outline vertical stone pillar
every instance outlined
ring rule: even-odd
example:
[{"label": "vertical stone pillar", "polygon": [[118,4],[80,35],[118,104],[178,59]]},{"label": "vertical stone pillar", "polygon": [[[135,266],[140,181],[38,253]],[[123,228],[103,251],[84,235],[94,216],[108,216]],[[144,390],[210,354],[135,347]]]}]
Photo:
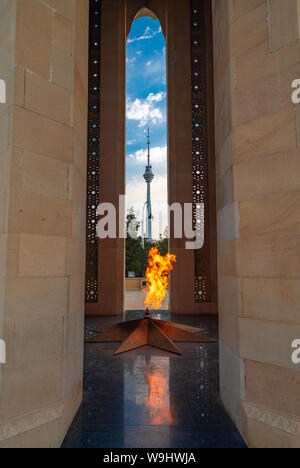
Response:
[{"label": "vertical stone pillar", "polygon": [[6,106],[0,105],[1,185],[1,311],[0,318],[7,347],[7,363],[1,367],[0,447],[58,447],[81,401],[83,346],[85,247],[86,122],[87,97],[88,2],[77,0],[58,1],[54,0],[5,0],[0,7],[0,46],[5,54],[1,54],[0,73],[7,81],[8,97]]},{"label": "vertical stone pillar", "polygon": [[[178,203],[183,207],[185,203],[193,203],[192,119],[191,105],[192,101],[191,92],[191,40],[190,1],[170,0],[167,3],[167,71],[168,93],[168,156],[169,204]],[[172,314],[204,314],[217,313],[217,300],[215,287],[212,295],[213,299],[211,303],[195,303],[195,251],[186,249],[186,238],[175,239],[171,228],[170,251],[177,256],[177,262],[172,275],[170,293]],[[212,246],[215,233],[211,232]],[[207,60],[211,59],[208,53]],[[208,89],[211,83],[207,83]]]},{"label": "vertical stone pillar", "polygon": [[[100,203],[111,203],[115,206],[118,220],[119,216],[119,195],[125,195],[125,68],[126,64],[125,5],[124,0],[102,0],[101,63],[101,76],[100,123]],[[98,304],[87,304],[86,310],[87,314],[106,315],[118,315],[123,314],[125,266],[125,240],[119,237],[119,226],[117,221],[117,239],[107,239],[99,241],[99,297]]]},{"label": "vertical stone pillar", "polygon": [[266,0],[255,2],[230,2],[214,0],[214,25],[218,186],[219,276],[221,388],[222,400],[250,446],[263,448],[300,447],[300,439],[296,428],[299,417],[299,392],[300,378],[299,365],[292,363],[292,342],[300,336],[299,303],[300,266],[299,247],[299,158],[297,106],[292,103],[292,81],[299,78],[299,1]]}]

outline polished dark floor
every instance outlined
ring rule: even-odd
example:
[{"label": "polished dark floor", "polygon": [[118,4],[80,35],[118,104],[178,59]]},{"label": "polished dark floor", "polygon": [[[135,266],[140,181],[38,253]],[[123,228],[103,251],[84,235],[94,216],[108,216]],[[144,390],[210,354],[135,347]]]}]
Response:
[{"label": "polished dark floor", "polygon": [[[218,344],[178,343],[183,356],[177,356],[149,347],[145,347],[113,358],[114,350],[118,347],[118,343],[112,344],[85,344],[84,380],[84,393],[83,402],[63,444],[63,448],[244,448],[245,444],[223,408],[219,398],[219,377]],[[185,323],[203,328],[208,336],[217,337],[217,319],[213,317],[170,317],[169,312],[154,313],[152,317]],[[87,318],[86,332],[88,336],[92,328],[117,322],[116,318],[97,318]],[[143,312],[126,312],[126,319],[142,318]]]}]

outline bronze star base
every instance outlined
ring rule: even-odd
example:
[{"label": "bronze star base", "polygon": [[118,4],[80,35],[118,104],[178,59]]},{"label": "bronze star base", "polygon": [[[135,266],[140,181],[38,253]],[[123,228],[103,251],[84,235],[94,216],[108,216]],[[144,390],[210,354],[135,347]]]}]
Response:
[{"label": "bronze star base", "polygon": [[112,342],[123,342],[114,354],[116,355],[148,345],[170,352],[181,355],[182,354],[174,342],[192,342],[213,343],[217,341],[196,333],[202,330],[197,328],[175,323],[162,321],[156,319],[152,319],[149,311],[146,311],[145,319],[124,322],[102,329],[94,330],[99,334],[85,341],[89,343]]}]

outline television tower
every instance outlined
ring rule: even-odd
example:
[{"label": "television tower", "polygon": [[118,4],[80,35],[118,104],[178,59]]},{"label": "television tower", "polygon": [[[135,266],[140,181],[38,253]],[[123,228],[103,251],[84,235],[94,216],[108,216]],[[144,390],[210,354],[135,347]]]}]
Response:
[{"label": "television tower", "polygon": [[145,169],[145,172],[143,176],[147,184],[147,200],[146,205],[147,203],[147,236],[148,240],[152,241],[152,215],[151,194],[151,183],[153,180],[154,176],[150,162],[150,131],[148,127],[147,142],[148,150],[147,161],[147,165]]}]

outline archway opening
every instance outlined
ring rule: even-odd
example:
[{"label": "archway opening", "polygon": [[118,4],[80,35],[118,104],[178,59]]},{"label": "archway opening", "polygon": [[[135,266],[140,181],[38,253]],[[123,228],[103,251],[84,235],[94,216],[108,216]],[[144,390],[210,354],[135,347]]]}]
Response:
[{"label": "archway opening", "polygon": [[[126,62],[126,184],[127,206],[127,227],[125,277],[125,293],[124,310],[143,310],[145,295],[143,291],[145,283],[144,277],[149,250],[153,245],[157,245],[162,255],[168,252],[168,220],[167,209],[168,187],[167,158],[167,91],[166,68],[166,45],[160,22],[155,16],[145,11],[146,16],[136,15],[127,41]],[[169,298],[168,293],[162,305],[163,310],[169,310]]]}]

